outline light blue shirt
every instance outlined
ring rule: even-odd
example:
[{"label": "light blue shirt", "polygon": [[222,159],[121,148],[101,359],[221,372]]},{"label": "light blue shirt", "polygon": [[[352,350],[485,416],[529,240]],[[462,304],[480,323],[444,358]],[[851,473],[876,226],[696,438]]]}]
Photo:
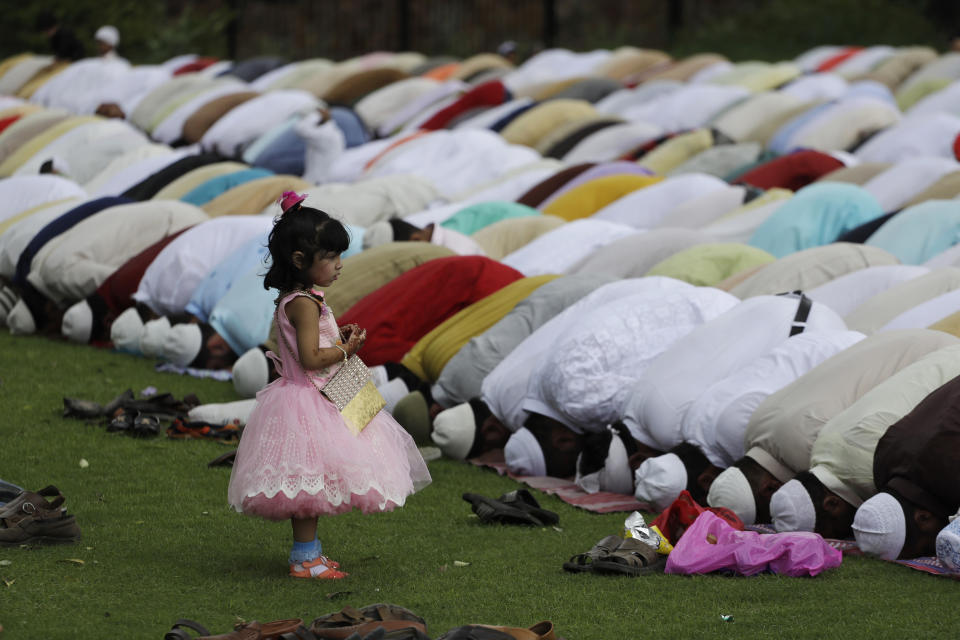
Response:
[{"label": "light blue shirt", "polygon": [[831,243],[844,233],[883,214],[880,204],[872,194],[857,185],[842,183],[825,182],[812,184],[798,191],[757,228],[747,244],[765,250],[779,258],[804,249]]},{"label": "light blue shirt", "polygon": [[865,244],[883,249],[895,255],[902,263],[914,265],[922,264],[934,256],[960,242],[960,201],[952,200],[929,200],[910,207],[893,216],[868,238]]}]

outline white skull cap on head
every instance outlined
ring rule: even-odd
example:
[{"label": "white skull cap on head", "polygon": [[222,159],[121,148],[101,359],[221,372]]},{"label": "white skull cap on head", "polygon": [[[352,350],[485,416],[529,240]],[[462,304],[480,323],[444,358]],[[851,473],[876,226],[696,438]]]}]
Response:
[{"label": "white skull cap on head", "polygon": [[438,413],[434,420],[431,438],[446,456],[459,460],[465,460],[472,446],[476,435],[475,418],[472,408],[469,403],[463,403]]},{"label": "white skull cap on head", "polygon": [[778,532],[800,531],[813,532],[816,525],[816,514],[814,505],[810,496],[803,484],[795,479],[791,479],[779,488],[771,497],[770,506],[771,517],[775,528]]},{"label": "white skull cap on head", "polygon": [[24,301],[20,298],[15,304],[7,316],[6,321],[11,333],[17,335],[27,335],[35,333],[36,329],[35,321],[28,307]]},{"label": "white skull cap on head", "polygon": [[688,478],[686,469],[681,459],[675,453],[669,453],[658,456],[647,458],[636,471],[634,477],[635,489],[634,496],[639,500],[653,504],[658,510],[662,511],[669,507],[686,487]]},{"label": "white skull cap on head", "polygon": [[712,507],[723,507],[731,509],[745,524],[754,524],[756,517],[756,505],[752,490],[746,477],[738,467],[730,467],[722,472],[714,479],[707,496],[707,504]]},{"label": "white skull cap on head", "polygon": [[525,428],[521,428],[511,435],[504,449],[505,458],[508,469],[513,473],[524,476],[546,476],[547,474],[545,458],[541,446],[532,432]]},{"label": "white skull cap on head", "polygon": [[252,398],[262,389],[268,385],[269,369],[267,359],[263,351],[258,347],[252,347],[235,362],[232,370],[233,384],[238,395],[245,398]]},{"label": "white skull cap on head", "polygon": [[906,531],[906,521],[903,509],[899,502],[890,494],[881,492],[866,501],[857,509],[852,527],[858,546],[863,553],[889,560],[894,560],[899,556],[904,544]]},{"label": "white skull cap on head", "polygon": [[144,323],[139,339],[140,352],[146,356],[151,357],[158,357],[161,355],[164,342],[167,334],[172,329],[169,320],[165,317],[161,317]]},{"label": "white skull cap on head", "polygon": [[93,315],[92,310],[85,299],[71,306],[65,313],[62,320],[61,330],[63,335],[73,342],[82,343],[88,343],[92,334]]},{"label": "white skull cap on head", "polygon": [[110,337],[116,349],[122,352],[137,354],[142,353],[140,349],[140,339],[144,329],[144,324],[139,314],[135,308],[131,307],[122,312],[111,324]]}]

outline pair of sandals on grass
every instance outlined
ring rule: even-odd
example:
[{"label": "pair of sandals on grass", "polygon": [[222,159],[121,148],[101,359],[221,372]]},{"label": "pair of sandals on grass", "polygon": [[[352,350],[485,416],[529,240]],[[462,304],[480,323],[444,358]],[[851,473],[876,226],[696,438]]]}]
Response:
[{"label": "pair of sandals on grass", "polygon": [[653,547],[635,538],[622,538],[616,535],[610,535],[600,540],[588,551],[575,555],[563,564],[563,570],[574,573],[593,573],[611,575],[639,576],[664,572],[667,556],[659,554]]},{"label": "pair of sandals on grass", "polygon": [[[394,604],[377,603],[358,609],[348,606],[337,612],[316,618],[307,628],[301,619],[280,620],[263,624],[254,621],[237,625],[233,631],[213,636],[200,624],[190,620],[179,619],[163,640],[428,640],[426,621],[410,610]],[[555,635],[552,622],[544,621],[527,628],[480,625],[466,625],[446,632],[437,640],[563,640]],[[198,632],[201,636],[191,636],[188,629]]]}]

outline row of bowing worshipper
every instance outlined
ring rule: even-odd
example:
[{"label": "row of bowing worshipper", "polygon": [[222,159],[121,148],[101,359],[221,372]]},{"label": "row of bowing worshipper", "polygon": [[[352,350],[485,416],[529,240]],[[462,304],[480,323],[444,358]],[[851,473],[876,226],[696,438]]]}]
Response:
[{"label": "row of bowing worshipper", "polygon": [[[275,294],[263,288],[266,244],[281,192],[293,190],[346,223],[351,237],[342,277],[327,290],[326,301],[340,323],[358,323],[370,335],[361,353],[396,419],[422,444],[436,444],[450,458],[467,459],[501,449],[516,474],[573,477],[585,492],[623,492],[660,511],[686,489],[698,503],[730,508],[744,521],[856,540],[863,551],[887,558],[932,556],[944,534],[960,503],[954,470],[960,456],[960,426],[951,422],[960,376],[960,170],[953,144],[960,131],[960,55],[907,47],[821,47],[786,63],[733,63],[710,53],[676,61],[651,50],[546,51],[518,66],[487,53],[462,61],[434,61],[412,54],[376,54],[341,63],[326,61],[233,63],[186,56],[155,66],[134,66],[119,57],[64,63],[26,54],[0,62],[0,176],[0,321],[14,333],[53,335],[161,360],[191,372],[230,371],[238,394],[250,399],[277,375],[270,359]],[[243,420],[255,400],[203,408],[208,416]]]}]

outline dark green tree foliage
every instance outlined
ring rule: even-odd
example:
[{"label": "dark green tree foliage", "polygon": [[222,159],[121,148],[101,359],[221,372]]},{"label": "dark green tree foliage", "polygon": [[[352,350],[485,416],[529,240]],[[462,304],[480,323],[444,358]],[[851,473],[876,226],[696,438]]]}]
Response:
[{"label": "dark green tree foliage", "polygon": [[36,17],[45,9],[52,10],[59,19],[61,24],[70,28],[84,45],[88,55],[95,55],[94,33],[101,25],[112,24],[119,29],[121,36],[119,51],[121,55],[136,63],[158,63],[180,54],[189,53],[218,57],[228,57],[227,32],[233,13],[227,3],[216,0],[204,2],[144,2],[140,0],[73,0],[69,2],[47,3],[20,3],[20,8],[6,9],[0,28],[0,56],[5,57],[27,51],[41,53],[49,51],[44,36],[35,30]]}]

